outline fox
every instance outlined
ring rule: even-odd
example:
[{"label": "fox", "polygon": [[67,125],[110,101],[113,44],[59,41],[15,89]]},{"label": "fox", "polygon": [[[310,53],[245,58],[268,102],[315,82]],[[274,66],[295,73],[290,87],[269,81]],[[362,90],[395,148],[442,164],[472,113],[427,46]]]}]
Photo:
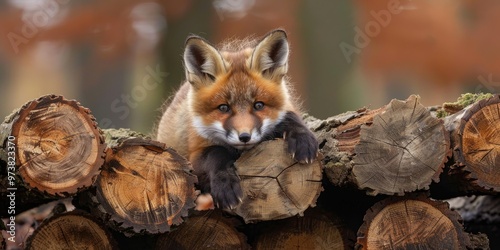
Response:
[{"label": "fox", "polygon": [[202,37],[191,35],[186,39],[183,58],[186,79],[171,99],[164,106],[164,111],[157,126],[156,139],[173,148],[192,163],[193,173],[197,175],[200,192],[211,194],[214,206],[225,209],[235,207],[241,202],[243,194],[234,163],[244,151],[248,150],[265,140],[284,138],[287,146],[287,152],[299,163],[310,163],[318,156],[318,142],[315,136],[306,126],[301,117],[301,111],[291,88],[287,74],[288,69],[289,45],[286,32],[281,29],[276,29],[259,39],[238,40],[216,47]]}]

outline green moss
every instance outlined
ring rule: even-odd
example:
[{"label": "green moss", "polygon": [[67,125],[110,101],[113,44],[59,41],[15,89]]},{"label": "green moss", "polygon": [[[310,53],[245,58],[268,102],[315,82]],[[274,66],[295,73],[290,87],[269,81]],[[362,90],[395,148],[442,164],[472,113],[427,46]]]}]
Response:
[{"label": "green moss", "polygon": [[440,109],[436,111],[436,117],[439,118],[443,118],[449,115],[451,115],[443,109]]},{"label": "green moss", "polygon": [[468,106],[469,105],[474,103],[480,100],[485,99],[491,98],[493,95],[490,93],[465,93],[467,94],[462,94],[457,100],[456,102],[450,103],[444,103],[443,106],[451,106],[457,108],[462,109]]},{"label": "green moss", "polygon": [[493,94],[489,93],[465,93],[460,96],[455,102],[448,102],[443,104],[441,108],[436,111],[436,116],[439,118],[443,118],[450,115],[455,113],[463,109],[468,106],[481,100],[486,99],[493,97]]}]

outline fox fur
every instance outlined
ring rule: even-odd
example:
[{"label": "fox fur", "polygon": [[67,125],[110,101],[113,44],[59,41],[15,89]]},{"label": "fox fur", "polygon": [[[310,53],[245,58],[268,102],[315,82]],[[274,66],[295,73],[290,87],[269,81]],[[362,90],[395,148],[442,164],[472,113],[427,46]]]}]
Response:
[{"label": "fox fur", "polygon": [[203,38],[194,35],[187,38],[183,55],[186,79],[164,111],[157,127],[157,139],[176,149],[179,153],[189,159],[198,177],[201,190],[211,194],[216,205],[222,208],[232,208],[241,201],[242,193],[238,177],[233,165],[242,151],[250,149],[262,141],[284,136],[287,142],[288,151],[293,158],[300,162],[310,162],[317,157],[318,143],[312,132],[302,122],[300,112],[290,89],[287,74],[288,66],[289,46],[286,33],[282,30],[273,30],[260,40],[248,39],[224,44],[218,49]]}]

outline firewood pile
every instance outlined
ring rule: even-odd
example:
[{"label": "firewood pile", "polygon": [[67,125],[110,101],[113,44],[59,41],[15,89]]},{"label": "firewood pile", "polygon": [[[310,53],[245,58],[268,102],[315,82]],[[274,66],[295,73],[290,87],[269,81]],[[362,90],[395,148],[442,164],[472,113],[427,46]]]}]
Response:
[{"label": "firewood pile", "polygon": [[417,96],[411,96],[406,100],[394,100],[379,109],[364,108],[323,119],[305,115],[303,119],[318,139],[321,153],[315,162],[303,164],[296,162],[287,154],[286,145],[281,139],[263,142],[251,150],[244,152],[235,164],[244,194],[242,202],[232,210],[196,210],[197,180],[188,161],[171,148],[144,135],[127,129],[100,129],[90,111],[76,101],[51,94],[29,102],[9,115],[0,126],[0,180],[2,231],[1,246],[11,249],[287,249],[295,248],[336,249],[487,249],[499,246],[500,206],[500,95],[465,94],[456,103],[446,103],[438,107],[424,107]]}]

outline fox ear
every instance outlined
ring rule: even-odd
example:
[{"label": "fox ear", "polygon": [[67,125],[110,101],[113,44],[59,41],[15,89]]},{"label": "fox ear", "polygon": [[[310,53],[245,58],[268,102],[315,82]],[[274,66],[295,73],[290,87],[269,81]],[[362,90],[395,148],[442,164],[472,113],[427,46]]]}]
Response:
[{"label": "fox ear", "polygon": [[251,59],[251,64],[250,68],[258,71],[262,73],[264,77],[275,80],[281,79],[287,72],[288,66],[289,45],[288,44],[286,32],[283,30],[274,30],[268,34],[258,43],[253,52]]},{"label": "fox ear", "polygon": [[195,86],[200,87],[214,82],[217,75],[225,71],[225,65],[222,57],[218,51],[204,39],[196,36],[190,36],[186,41],[184,54],[183,56],[187,80]]}]

